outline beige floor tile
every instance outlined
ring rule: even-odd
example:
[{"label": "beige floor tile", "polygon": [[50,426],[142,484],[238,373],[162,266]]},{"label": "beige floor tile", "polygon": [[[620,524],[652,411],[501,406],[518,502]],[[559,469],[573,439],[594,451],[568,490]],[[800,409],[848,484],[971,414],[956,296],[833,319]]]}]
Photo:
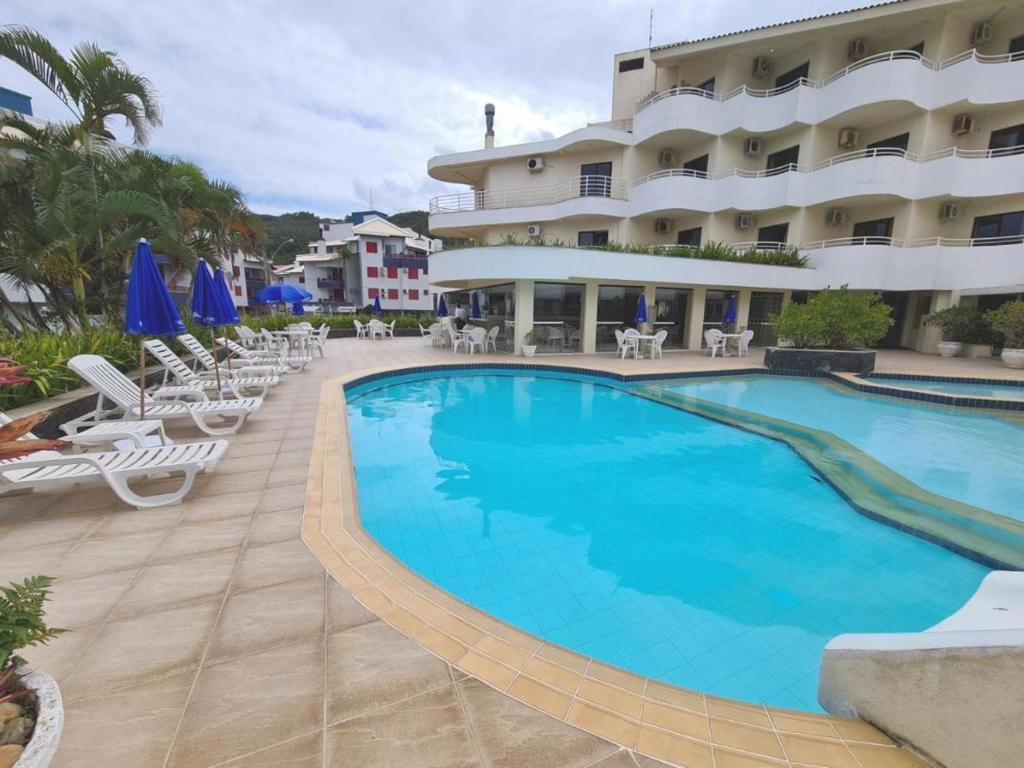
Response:
[{"label": "beige floor tile", "polygon": [[0,551],[9,551],[15,549],[42,546],[75,541],[85,537],[101,525],[106,515],[105,510],[91,513],[79,511],[72,505],[58,505],[45,510],[19,513],[0,516]]},{"label": "beige floor tile", "polygon": [[637,768],[637,763],[629,750],[622,749],[599,761],[586,768]]},{"label": "beige floor tile", "polygon": [[835,738],[837,734],[826,718],[820,717],[802,717],[795,714],[772,711],[770,713],[774,726],[778,731]]},{"label": "beige floor tile", "polygon": [[134,685],[193,669],[197,666],[210,635],[220,604],[218,599],[192,605],[110,622],[103,626],[91,646],[80,660],[63,689],[66,699],[71,700],[94,695],[123,686]]},{"label": "beige floor tile", "polygon": [[650,701],[646,701],[643,706],[643,722],[693,738],[705,741],[709,741],[709,720],[705,715],[689,710],[673,707]]},{"label": "beige floor tile", "polygon": [[187,524],[200,523],[232,517],[250,516],[257,511],[262,493],[262,489],[256,488],[228,496],[218,496],[203,498],[201,494],[194,494],[195,498],[190,500],[183,505],[183,512],[182,523]]},{"label": "beige floor tile", "polygon": [[586,766],[615,752],[619,747],[533,709],[471,678],[467,678],[457,684],[468,717],[487,764],[497,768],[546,768],[550,766],[563,766],[570,768]]},{"label": "beige floor tile", "polygon": [[62,686],[78,666],[84,653],[101,628],[100,623],[76,628],[72,631],[62,634],[45,645],[38,645],[23,649],[19,654],[27,660],[29,667],[43,670],[55,679]]},{"label": "beige floor tile", "polygon": [[332,768],[414,768],[482,768],[453,685],[405,700],[387,708],[330,727],[327,732],[327,767]]},{"label": "beige floor tile", "polygon": [[299,466],[304,466],[308,470],[311,459],[311,453],[309,449],[295,449],[277,454],[273,467],[275,469]]},{"label": "beige floor tile", "polygon": [[703,695],[697,692],[682,689],[677,687],[650,681],[644,693],[647,697],[652,698],[664,703],[701,713],[706,713],[706,706]]},{"label": "beige floor tile", "polygon": [[201,670],[169,762],[170,768],[191,768],[223,762],[301,735],[321,726],[323,687],[323,645],[316,640],[303,642],[205,667]]},{"label": "beige floor tile", "polygon": [[810,737],[781,734],[780,737],[788,757],[792,762],[809,764],[823,768],[859,768],[856,759],[843,743]]},{"label": "beige floor tile", "polygon": [[770,728],[771,722],[767,712],[764,708],[709,696],[706,700],[709,715],[719,718],[732,720],[747,724]]},{"label": "beige floor tile", "polygon": [[892,747],[864,744],[849,744],[848,746],[863,768],[927,768],[927,764],[906,750]]},{"label": "beige floor tile", "polygon": [[298,504],[305,504],[306,484],[304,479],[302,482],[268,488],[262,495],[260,506],[260,512],[269,512],[294,508]]},{"label": "beige floor tile", "polygon": [[450,680],[447,664],[380,620],[347,629],[330,635],[327,642],[327,722],[333,724],[448,684]]},{"label": "beige floor tile", "polygon": [[36,574],[56,575],[57,567],[64,554],[76,545],[74,541],[42,547],[24,548],[16,548],[12,550],[5,550],[0,543],[0,582],[21,581]]},{"label": "beige floor tile", "polygon": [[69,629],[100,621],[106,617],[130,587],[140,572],[137,567],[73,580],[61,579],[55,582],[52,590],[50,602],[46,605],[47,623],[53,626]]},{"label": "beige floor tile", "polygon": [[216,473],[227,475],[258,470],[268,470],[275,465],[276,453],[265,453],[258,455],[238,456],[230,455],[219,462],[216,468]]},{"label": "beige floor tile", "polygon": [[194,673],[186,673],[117,692],[71,702],[65,706],[65,724],[54,765],[63,768],[95,768],[99,766],[131,766],[135,768],[161,768],[192,685]]},{"label": "beige floor tile", "polygon": [[102,573],[134,568],[144,565],[156,548],[168,535],[167,531],[160,530],[155,531],[92,539],[80,542],[64,555],[56,567],[56,574],[59,578],[72,579]]},{"label": "beige floor tile", "polygon": [[844,740],[889,745],[893,743],[886,735],[870,724],[861,720],[854,720],[847,718],[828,718],[831,724]]},{"label": "beige floor tile", "polygon": [[362,605],[343,587],[328,576],[327,581],[327,631],[331,633],[377,620],[377,616]]},{"label": "beige floor tile", "polygon": [[206,598],[219,597],[226,591],[238,557],[238,550],[226,550],[170,562],[151,564],[143,570],[139,579],[123,597],[117,605],[112,616],[119,618],[166,609],[173,606]]},{"label": "beige floor tile", "polygon": [[710,768],[714,766],[711,748],[706,745],[645,726],[641,728],[636,747],[637,751],[651,757],[688,768]]},{"label": "beige floor tile", "polygon": [[715,768],[785,768],[789,766],[789,762],[771,760],[749,754],[716,747],[713,751],[715,763]]},{"label": "beige floor tile", "polygon": [[772,758],[784,758],[785,754],[774,731],[752,727],[747,725],[719,719],[711,718],[711,739],[717,745],[734,748],[744,751]]},{"label": "beige floor tile", "polygon": [[622,716],[578,700],[573,703],[567,718],[567,722],[619,745],[632,748],[636,744],[637,734],[637,725]]},{"label": "beige floor tile", "polygon": [[544,658],[533,656],[525,666],[523,671],[535,678],[557,689],[575,695],[582,678],[580,674],[566,669]]},{"label": "beige floor tile", "polygon": [[268,487],[272,488],[306,482],[308,478],[309,468],[308,464],[298,464],[289,466],[276,466],[271,470],[268,482]]},{"label": "beige floor tile", "polygon": [[516,670],[474,650],[470,649],[455,662],[459,668],[471,675],[480,679],[488,684],[501,690],[505,690],[512,682],[517,674]]},{"label": "beige floor tile", "polygon": [[248,533],[251,522],[251,517],[233,517],[200,523],[185,524],[175,527],[159,545],[153,555],[153,563],[171,562],[201,554],[227,550],[237,550],[243,543]]},{"label": "beige floor tile", "polygon": [[508,689],[508,694],[558,719],[564,719],[572,702],[570,695],[543,684],[525,675],[520,674],[513,682]]},{"label": "beige floor tile", "polygon": [[232,459],[269,455],[275,456],[278,452],[280,445],[278,441],[271,440],[257,439],[242,443],[241,439],[243,432],[237,436],[232,438],[230,447],[228,457]]},{"label": "beige floor tile", "polygon": [[225,605],[215,631],[207,663],[213,663],[305,639],[318,637],[323,632],[325,575],[321,574],[253,591],[232,594]]},{"label": "beige floor tile", "polygon": [[641,716],[641,710],[642,698],[637,694],[625,691],[607,684],[584,677],[577,693],[577,697],[599,705],[602,707],[624,715],[635,720],[639,720]]},{"label": "beige floor tile", "polygon": [[595,661],[588,667],[587,676],[604,683],[606,683],[633,693],[642,693],[645,687],[645,679],[636,675]]},{"label": "beige floor tile", "polygon": [[321,730],[273,746],[255,753],[249,754],[221,764],[217,768],[323,768],[323,749],[324,735]]},{"label": "beige floor tile", "polygon": [[238,567],[232,587],[233,592],[247,591],[323,573],[323,568],[304,542],[298,539],[263,545],[246,547]]},{"label": "beige floor tile", "polygon": [[109,513],[102,523],[95,531],[93,537],[103,537],[167,529],[173,527],[179,523],[184,513],[184,505],[177,505],[168,507],[144,510],[126,509]]},{"label": "beige floor tile", "polygon": [[299,538],[301,529],[303,510],[302,506],[294,509],[288,509],[258,514],[254,520],[249,540],[254,545],[269,543]]},{"label": "beige floor tile", "polygon": [[205,497],[225,495],[232,495],[257,489],[265,488],[270,469],[265,469],[225,474],[215,473],[211,476],[204,479],[202,492]]}]

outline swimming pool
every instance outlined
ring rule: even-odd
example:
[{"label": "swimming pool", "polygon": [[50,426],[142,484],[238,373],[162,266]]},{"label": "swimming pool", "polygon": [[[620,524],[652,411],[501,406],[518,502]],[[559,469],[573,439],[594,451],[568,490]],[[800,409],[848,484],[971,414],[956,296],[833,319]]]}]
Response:
[{"label": "swimming pool", "polygon": [[742,700],[815,711],[818,668],[824,643],[839,632],[919,631],[944,618],[973,593],[987,568],[859,515],[788,446],[629,394],[625,389],[586,379],[483,371],[412,376],[374,382],[347,392],[349,429],[363,527],[386,549],[426,579],[484,611],[549,640],[642,675]]},{"label": "swimming pool", "polygon": [[1024,474],[1020,470],[1020,458],[1024,453],[1024,425],[1012,417],[1001,417],[856,392],[825,380],[778,376],[739,376],[708,379],[693,378],[661,383],[668,390],[831,432],[927,490],[1018,520],[1024,520]]},{"label": "swimming pool", "polygon": [[877,385],[920,390],[971,397],[989,397],[1010,400],[1024,400],[1024,386],[1003,385],[960,381],[947,381],[931,379],[925,379],[869,376],[865,380]]}]

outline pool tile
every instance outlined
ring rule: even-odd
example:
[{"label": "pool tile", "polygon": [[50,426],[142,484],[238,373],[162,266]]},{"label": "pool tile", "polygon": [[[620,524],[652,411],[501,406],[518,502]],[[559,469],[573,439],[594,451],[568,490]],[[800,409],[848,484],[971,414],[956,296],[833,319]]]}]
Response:
[{"label": "pool tile", "polygon": [[713,750],[715,768],[784,768],[790,765],[788,762],[772,760],[747,753],[733,751],[715,746]]},{"label": "pool tile", "polygon": [[863,744],[847,744],[863,768],[928,768],[928,764],[907,751],[893,747],[878,746]]},{"label": "pool tile", "polygon": [[577,700],[572,705],[567,718],[567,722],[602,737],[626,746],[633,746],[636,742],[639,727],[634,723],[620,716]]},{"label": "pool tile", "polygon": [[507,689],[509,694],[555,717],[562,719],[566,716],[572,702],[571,696],[547,686],[528,676],[520,674]]},{"label": "pool tile", "polygon": [[428,626],[415,636],[416,641],[437,655],[449,662],[453,662],[465,653],[467,648],[452,637],[434,628]]},{"label": "pool tile", "polygon": [[780,738],[785,749],[785,753],[790,761],[829,768],[860,768],[858,762],[845,744],[839,741],[828,740],[812,737],[798,736],[787,734],[780,734]]},{"label": "pool tile", "polygon": [[681,709],[646,700],[643,705],[642,721],[683,735],[704,741],[709,741],[709,722],[706,716],[689,710]]},{"label": "pool tile", "polygon": [[506,641],[491,635],[486,635],[474,647],[504,663],[516,669],[522,669],[531,657],[529,653]]},{"label": "pool tile", "polygon": [[503,691],[508,687],[516,676],[515,670],[470,648],[465,654],[456,661],[456,666],[466,672]]},{"label": "pool tile", "polygon": [[867,722],[857,719],[834,717],[829,717],[828,720],[842,738],[848,741],[865,742],[884,745],[891,745],[894,743],[886,735]]},{"label": "pool tile", "polygon": [[533,656],[522,670],[535,678],[557,689],[572,695],[576,692],[582,679],[580,674],[564,668],[538,656]]},{"label": "pool tile", "polygon": [[581,683],[578,691],[577,697],[599,705],[605,708],[637,720],[641,718],[642,699],[640,695],[617,688],[586,677]]},{"label": "pool tile", "polygon": [[714,768],[711,746],[645,726],[640,728],[636,749],[643,754],[689,768]]},{"label": "pool tile", "polygon": [[764,708],[738,702],[725,700],[714,697],[708,696],[706,702],[709,714],[717,718],[723,718],[748,724],[770,728],[771,722]]},{"label": "pool tile", "polygon": [[786,754],[783,750],[778,737],[773,730],[757,728],[733,722],[711,718],[710,722],[711,738],[714,743],[769,757],[785,758]]},{"label": "pool tile", "polygon": [[645,686],[645,680],[635,675],[630,674],[598,662],[593,662],[587,671],[587,676],[596,680],[607,683],[634,693],[642,693]]},{"label": "pool tile", "polygon": [[777,731],[806,735],[836,738],[838,734],[826,719],[819,717],[802,717],[794,713],[782,712],[774,710],[769,710],[770,717]]}]

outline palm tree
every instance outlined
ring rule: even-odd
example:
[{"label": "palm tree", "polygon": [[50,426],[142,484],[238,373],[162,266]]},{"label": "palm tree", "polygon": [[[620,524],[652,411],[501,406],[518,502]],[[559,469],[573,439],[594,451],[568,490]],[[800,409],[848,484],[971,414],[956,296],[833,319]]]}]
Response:
[{"label": "palm tree", "polygon": [[152,84],[148,79],[131,71],[115,52],[103,50],[94,43],[80,43],[73,48],[69,58],[65,58],[49,40],[31,28],[18,25],[0,26],[0,57],[9,59],[34,77],[61,100],[73,114],[80,134],[80,140],[86,142],[91,135],[113,138],[106,126],[109,117],[122,116],[133,133],[133,142],[137,145],[145,145],[153,128],[161,124],[160,110]]}]

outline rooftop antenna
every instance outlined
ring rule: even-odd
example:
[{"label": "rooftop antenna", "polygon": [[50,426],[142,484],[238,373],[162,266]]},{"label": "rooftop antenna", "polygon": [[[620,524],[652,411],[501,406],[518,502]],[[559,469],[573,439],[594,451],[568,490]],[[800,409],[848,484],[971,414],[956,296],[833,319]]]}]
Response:
[{"label": "rooftop antenna", "polygon": [[652,46],[653,34],[653,24],[654,10],[652,5],[650,10],[649,27],[649,31],[648,46],[649,50]]}]

